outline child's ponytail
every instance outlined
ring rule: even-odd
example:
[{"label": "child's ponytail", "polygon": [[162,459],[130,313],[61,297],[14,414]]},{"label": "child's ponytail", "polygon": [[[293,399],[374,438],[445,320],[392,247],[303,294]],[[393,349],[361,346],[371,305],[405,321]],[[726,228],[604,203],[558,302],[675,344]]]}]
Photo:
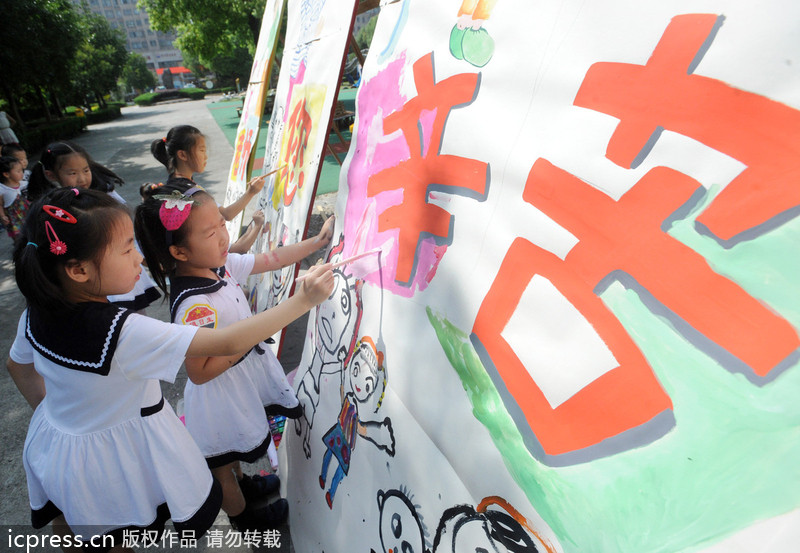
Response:
[{"label": "child's ponytail", "polygon": [[26,191],[27,199],[31,202],[35,202],[49,192],[58,188],[46,177],[44,165],[40,162],[37,162],[34,166],[29,177],[28,184]]},{"label": "child's ponytail", "polygon": [[163,138],[152,141],[150,149],[153,156],[158,161],[166,167],[169,172],[170,166],[170,161],[169,156],[166,149],[166,138]]},{"label": "child's ponytail", "polygon": [[39,308],[45,313],[65,306],[60,288],[56,284],[58,276],[51,265],[43,263],[40,257],[45,253],[40,248],[32,225],[28,225],[27,221],[17,239],[13,255],[15,271],[15,276],[19,289],[28,301],[28,305]]},{"label": "child's ponytail", "polygon": [[112,170],[96,162],[87,155],[92,174],[92,179],[91,188],[103,192],[112,192],[118,186],[124,185],[124,180]]}]

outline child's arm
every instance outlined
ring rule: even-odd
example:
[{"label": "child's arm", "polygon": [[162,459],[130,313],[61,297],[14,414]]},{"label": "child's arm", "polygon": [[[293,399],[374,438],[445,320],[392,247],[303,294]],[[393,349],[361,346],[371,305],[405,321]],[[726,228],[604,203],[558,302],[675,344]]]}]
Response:
[{"label": "child's arm", "polygon": [[264,216],[263,212],[259,210],[253,214],[253,220],[245,232],[228,250],[232,253],[245,254],[249,251],[259,234],[262,230],[264,225]]},{"label": "child's arm", "polygon": [[17,363],[8,357],[6,364],[9,374],[20,392],[34,410],[45,397],[45,387],[43,378],[35,371],[33,363],[23,364]]},{"label": "child's arm", "polygon": [[256,255],[254,266],[250,274],[264,273],[263,272],[276,270],[298,262],[314,252],[328,245],[332,237],[334,221],[334,217],[332,216],[327,219],[320,232],[316,237],[310,238],[296,244],[280,247],[267,253]]},{"label": "child's arm", "polygon": [[265,175],[253,178],[248,184],[245,193],[233,203],[228,206],[220,206],[219,210],[225,220],[230,221],[242,211],[253,197],[254,197],[263,189],[265,181]]},{"label": "child's arm", "polygon": [[10,221],[7,215],[6,214],[1,201],[0,203],[0,223],[1,221],[3,225],[8,225]]},{"label": "child's arm", "polygon": [[209,381],[218,376],[234,365],[248,350],[245,350],[240,353],[228,356],[198,357],[186,357],[185,364],[188,377],[194,384],[199,385]]},{"label": "child's arm", "polygon": [[199,328],[187,351],[186,367],[189,378],[196,384],[207,382],[225,371],[253,346],[271,336],[329,297],[334,287],[334,279],[330,264],[312,267],[299,292],[273,308],[220,329]]}]

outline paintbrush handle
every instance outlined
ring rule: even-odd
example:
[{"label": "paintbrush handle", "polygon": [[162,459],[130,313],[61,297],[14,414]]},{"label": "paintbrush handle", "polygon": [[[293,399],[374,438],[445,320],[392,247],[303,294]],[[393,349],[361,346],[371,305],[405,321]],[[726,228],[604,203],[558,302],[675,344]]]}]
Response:
[{"label": "paintbrush handle", "polygon": [[270,176],[286,168],[288,166],[285,164],[273,170],[268,173],[261,175],[264,177]]},{"label": "paintbrush handle", "polygon": [[[370,250],[345,259],[335,263],[331,267],[331,269],[335,269],[357,260],[367,256],[375,254],[381,252],[380,248],[375,248],[377,249]],[[295,282],[302,282],[308,275],[302,275],[295,280]]]}]

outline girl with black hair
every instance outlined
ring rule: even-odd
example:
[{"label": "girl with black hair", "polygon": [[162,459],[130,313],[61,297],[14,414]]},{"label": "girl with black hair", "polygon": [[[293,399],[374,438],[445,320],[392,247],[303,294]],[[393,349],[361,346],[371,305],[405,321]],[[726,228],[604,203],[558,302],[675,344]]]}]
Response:
[{"label": "girl with black hair", "polygon": [[0,155],[14,157],[20,161],[23,171],[23,178],[21,182],[20,192],[26,190],[31,172],[28,168],[28,160],[26,150],[19,144],[14,143],[10,144],[4,144],[0,149]]},{"label": "girl with black hair", "polygon": [[[115,187],[121,185],[125,182],[111,170],[94,161],[85,149],[71,142],[63,141],[49,144],[46,149],[42,152],[40,162],[36,164],[29,180],[27,195],[32,202],[48,192],[59,187],[83,189],[91,189],[106,193],[120,203],[125,204],[125,200],[115,191]],[[126,293],[110,297],[109,301],[141,312],[161,296],[147,272],[143,270],[133,289]]]},{"label": "girl with black hair", "polygon": [[[332,235],[333,218],[329,219],[318,236],[265,254],[238,255],[228,252],[229,239],[224,220],[213,198],[200,188],[173,180],[137,207],[135,218],[136,233],[154,280],[170,298],[171,321],[185,325],[228,329],[251,316],[249,304],[239,284],[250,275],[278,269],[295,263],[328,244]],[[212,472],[223,486],[223,510],[228,514],[233,526],[241,530],[263,530],[284,522],[288,512],[288,503],[283,499],[261,508],[253,507],[251,500],[270,493],[278,477],[271,482],[242,474],[240,462],[251,463],[264,456],[271,441],[267,415],[282,415],[295,419],[302,415],[302,408],[272,350],[265,344],[260,344],[231,356],[194,357],[186,361],[188,379],[184,392],[184,411],[186,426],[203,453]],[[293,297],[258,315],[264,315],[280,308]],[[231,369],[219,375],[220,368]]]},{"label": "girl with black hair", "polygon": [[5,227],[10,238],[15,239],[18,235],[29,206],[29,202],[21,193],[24,174],[22,165],[16,157],[2,156],[0,160],[0,221]]},{"label": "girl with black hair", "polygon": [[42,153],[39,161],[34,167],[29,178],[28,193],[28,199],[33,202],[51,190],[60,187],[97,190],[108,194],[121,203],[125,203],[121,196],[114,191],[115,187],[120,186],[125,183],[116,173],[94,161],[85,149],[76,144],[65,141],[50,143]]},{"label": "girl with black hair", "polygon": [[[183,362],[189,357],[230,356],[249,349],[325,299],[334,285],[330,268],[316,267],[302,289],[278,308],[220,329],[168,324],[107,302],[107,295],[125,292],[139,278],[142,258],[134,246],[133,225],[125,207],[102,193],[74,188],[54,190],[32,206],[14,250],[15,279],[28,304],[19,322],[7,367],[17,386],[34,409],[23,453],[34,528],[40,528],[53,520],[56,532],[89,542],[94,546],[119,546],[123,536],[133,530],[163,532],[165,521],[170,518],[184,539],[198,539],[213,523],[222,502],[221,492],[191,436],[162,396],[159,380],[173,382]],[[228,368],[217,367],[212,377]]]}]

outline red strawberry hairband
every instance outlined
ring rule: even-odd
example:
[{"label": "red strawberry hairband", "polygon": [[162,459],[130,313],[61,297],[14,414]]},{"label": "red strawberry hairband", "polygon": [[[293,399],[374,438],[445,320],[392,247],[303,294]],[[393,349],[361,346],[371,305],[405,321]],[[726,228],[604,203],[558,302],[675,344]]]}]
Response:
[{"label": "red strawberry hairband", "polygon": [[153,196],[154,199],[162,201],[159,211],[159,219],[164,226],[166,231],[166,242],[167,246],[172,245],[172,232],[180,228],[189,216],[194,202],[190,197],[195,193],[203,190],[201,187],[195,186],[182,193],[176,190],[169,195],[157,195]]}]

